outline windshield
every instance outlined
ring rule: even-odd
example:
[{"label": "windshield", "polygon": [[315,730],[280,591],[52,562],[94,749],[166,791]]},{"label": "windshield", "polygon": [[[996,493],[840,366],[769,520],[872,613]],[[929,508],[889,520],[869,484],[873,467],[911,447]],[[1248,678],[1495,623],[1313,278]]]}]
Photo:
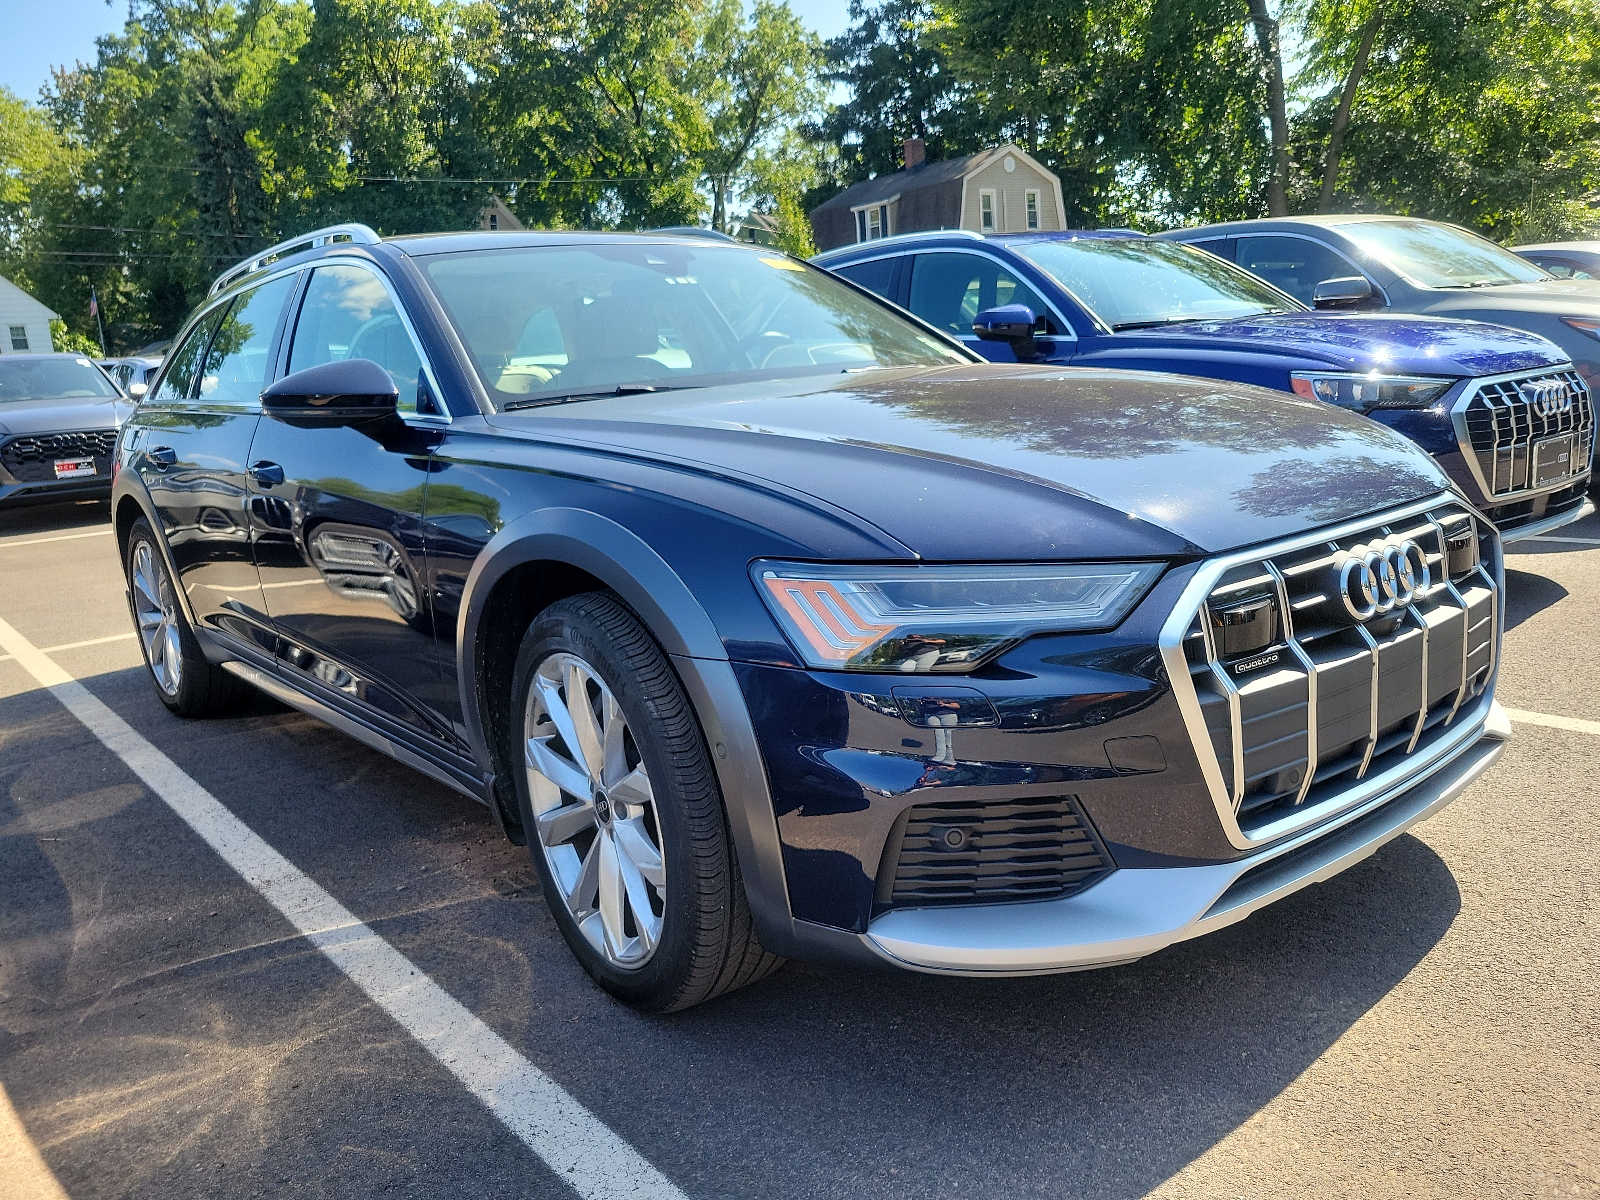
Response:
[{"label": "windshield", "polygon": [[879,367],[951,364],[971,361],[963,352],[830,276],[774,252],[766,254],[713,244],[612,242],[460,252],[419,259],[497,407],[521,407],[573,398]]},{"label": "windshield", "polygon": [[22,358],[0,357],[0,404],[41,399],[113,399],[121,395],[107,377],[87,359],[75,357]]},{"label": "windshield", "polygon": [[1179,243],[1127,238],[1086,238],[1070,240],[1045,240],[1016,243],[1015,250],[1039,267],[1113,330],[1200,320],[1225,320],[1301,309],[1297,302],[1236,267],[1204,251]]},{"label": "windshield", "polygon": [[1398,220],[1348,223],[1338,226],[1342,235],[1404,278],[1429,288],[1458,288],[1546,280],[1551,276],[1538,266],[1482,238],[1452,226],[1430,222]]}]

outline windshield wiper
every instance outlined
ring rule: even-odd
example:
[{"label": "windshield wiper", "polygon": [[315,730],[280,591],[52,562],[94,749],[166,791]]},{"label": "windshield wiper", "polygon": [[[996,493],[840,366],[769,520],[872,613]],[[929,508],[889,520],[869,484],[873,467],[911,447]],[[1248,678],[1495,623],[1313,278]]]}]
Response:
[{"label": "windshield wiper", "polygon": [[502,411],[520,410],[597,399],[691,389],[702,385],[676,384],[655,385],[651,384],[619,384],[615,388],[591,391],[539,396],[515,401],[502,405]]},{"label": "windshield wiper", "polygon": [[1111,326],[1113,332],[1151,328],[1216,319],[1202,316],[1187,316],[1170,318],[1116,323]]}]

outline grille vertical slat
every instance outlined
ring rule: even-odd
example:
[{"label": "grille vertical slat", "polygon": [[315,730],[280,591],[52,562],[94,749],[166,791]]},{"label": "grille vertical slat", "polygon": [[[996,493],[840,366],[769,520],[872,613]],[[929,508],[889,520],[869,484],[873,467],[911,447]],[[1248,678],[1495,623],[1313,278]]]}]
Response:
[{"label": "grille vertical slat", "polygon": [[[1481,694],[1494,670],[1499,613],[1494,574],[1499,547],[1492,528],[1458,505],[1442,500],[1434,511],[1371,525],[1318,545],[1230,568],[1219,577],[1185,641],[1189,674],[1223,782],[1245,835],[1297,809],[1337,803],[1339,795],[1443,737],[1463,705]],[[1335,579],[1343,562],[1380,546],[1410,543],[1428,564],[1429,583],[1407,603],[1362,621],[1347,611]],[[1233,606],[1252,593],[1237,581],[1257,579],[1264,569],[1283,619],[1279,640],[1269,647],[1223,662],[1206,633],[1218,596]],[[1455,580],[1448,575],[1450,533],[1464,527],[1473,529],[1485,560]]]}]

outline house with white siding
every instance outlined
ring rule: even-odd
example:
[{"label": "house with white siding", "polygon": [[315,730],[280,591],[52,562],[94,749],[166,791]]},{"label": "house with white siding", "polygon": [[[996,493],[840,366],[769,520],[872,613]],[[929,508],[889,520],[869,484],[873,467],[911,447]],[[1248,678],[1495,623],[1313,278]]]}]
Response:
[{"label": "house with white siding", "polygon": [[49,324],[58,315],[5,278],[0,277],[0,353],[50,352],[54,349]]},{"label": "house with white siding", "polygon": [[1064,204],[1059,177],[1012,143],[960,158],[928,163],[922,139],[908,139],[904,144],[904,169],[863,181],[835,195],[809,214],[819,251],[904,233],[945,229],[965,229],[981,233],[1051,232],[1064,230]]}]

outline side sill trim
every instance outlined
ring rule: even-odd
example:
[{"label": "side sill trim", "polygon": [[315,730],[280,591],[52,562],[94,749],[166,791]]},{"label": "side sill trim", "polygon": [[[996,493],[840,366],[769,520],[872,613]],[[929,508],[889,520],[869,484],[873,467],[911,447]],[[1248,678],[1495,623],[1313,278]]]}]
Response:
[{"label": "side sill trim", "polygon": [[319,720],[345,734],[480,803],[488,805],[484,784],[467,773],[435,760],[380,731],[370,724],[288,683],[275,674],[234,658],[220,664],[224,670],[242,679],[283,703]]}]

